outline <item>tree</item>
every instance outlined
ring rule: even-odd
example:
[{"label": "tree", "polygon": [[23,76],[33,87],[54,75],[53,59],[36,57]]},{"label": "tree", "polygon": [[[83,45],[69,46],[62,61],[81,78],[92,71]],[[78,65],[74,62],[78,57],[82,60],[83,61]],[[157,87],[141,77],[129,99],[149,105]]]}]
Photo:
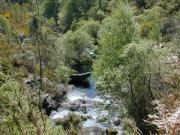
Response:
[{"label": "tree", "polygon": [[[118,57],[120,62],[118,66],[107,69],[105,69],[103,73],[98,79],[98,83],[96,84],[100,87],[98,88],[105,90],[105,92],[109,92],[114,95],[116,99],[120,98],[124,106],[128,111],[128,114],[134,118],[141,130],[145,130],[146,125],[145,127],[143,120],[147,118],[149,113],[153,112],[153,107],[151,103],[155,98],[157,94],[158,87],[157,83],[161,81],[157,79],[162,77],[160,77],[161,71],[159,70],[160,64],[161,66],[163,65],[159,62],[160,60],[160,56],[161,56],[157,50],[153,48],[153,42],[151,42],[144,40],[146,41],[141,41],[137,43],[134,42],[126,45],[121,53]],[[156,82],[153,81],[156,80]],[[143,125],[143,127],[140,126]]]},{"label": "tree", "polygon": [[62,16],[61,17],[61,23],[63,24],[62,28],[64,32],[66,32],[70,29],[72,24],[77,21],[81,18],[86,18],[87,20],[87,12],[92,6],[94,2],[94,0],[64,0],[63,3],[64,4],[63,9],[61,12]]},{"label": "tree", "polygon": [[110,70],[114,67],[118,67],[121,61],[119,58],[119,53],[120,55],[122,51],[124,46],[131,42],[135,40],[135,32],[136,32],[134,20],[131,12],[130,11],[130,7],[123,3],[119,3],[118,5],[119,5],[113,12],[110,17],[107,17],[102,23],[102,25],[99,32],[99,37],[100,41],[99,42],[100,47],[99,50],[99,54],[98,58],[95,62],[95,66],[94,67],[95,73],[97,76],[101,76],[104,72],[106,70],[110,69]]},{"label": "tree", "polygon": [[61,60],[65,60],[62,62],[64,62],[66,66],[70,66],[74,65],[77,61],[81,61],[83,56],[82,55],[85,51],[87,48],[91,48],[93,45],[93,39],[86,33],[82,31],[78,31],[72,32],[73,31],[68,31],[68,32],[58,39],[56,43],[59,53]]},{"label": "tree", "polygon": [[54,18],[55,21],[58,26],[58,16],[60,5],[59,1],[57,0],[49,0],[45,3],[45,7],[43,15],[49,19],[52,18]]},{"label": "tree", "polygon": [[29,29],[30,33],[32,36],[34,42],[37,46],[38,55],[39,63],[39,68],[40,72],[39,70],[40,82],[40,88],[38,92],[38,96],[39,100],[38,103],[39,101],[38,107],[41,113],[41,117],[43,121],[44,131],[45,129],[45,125],[46,127],[45,122],[43,116],[42,108],[42,104],[41,101],[42,103],[41,93],[43,90],[43,74],[42,59],[41,50],[40,43],[41,27],[39,19],[39,6],[37,2],[36,0],[36,3],[38,15],[37,16],[33,16],[33,17],[29,25]]},{"label": "tree", "polygon": [[145,38],[151,39],[155,41],[161,41],[161,36],[162,36],[160,28],[161,28],[160,25],[161,20],[160,19],[160,14],[161,8],[159,6],[155,6],[152,8],[144,11],[144,14],[140,15],[139,20],[140,25],[141,29],[140,33],[142,37],[147,37]]},{"label": "tree", "polygon": [[136,29],[136,25],[129,7],[125,4],[121,3],[119,7],[112,13],[110,17],[106,18],[102,23],[99,34],[99,46],[100,44],[98,57],[95,61],[94,68],[94,74],[97,78],[97,85],[106,92],[110,92],[111,94],[115,95],[116,99],[121,98],[124,104],[123,104],[128,111],[128,114],[134,118],[140,128],[143,130],[145,129],[141,125],[142,123],[144,127],[146,127],[142,119],[146,119],[149,113],[152,112],[152,106],[151,101],[155,99],[155,92],[157,85],[155,85],[153,81],[156,77],[156,81],[158,82],[159,72],[159,60],[159,53],[155,51],[153,47],[154,43],[153,42],[137,40],[139,36],[135,36]]}]

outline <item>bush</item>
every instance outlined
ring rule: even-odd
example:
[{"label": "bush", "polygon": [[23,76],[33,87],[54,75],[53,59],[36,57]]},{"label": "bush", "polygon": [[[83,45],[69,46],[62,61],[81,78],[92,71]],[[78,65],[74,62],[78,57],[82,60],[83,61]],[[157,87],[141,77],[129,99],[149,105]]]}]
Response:
[{"label": "bush", "polygon": [[9,59],[3,58],[4,59],[0,59],[0,65],[1,67],[0,71],[6,74],[10,74],[11,72],[11,63]]},{"label": "bush", "polygon": [[33,52],[26,47],[21,47],[23,48],[19,48],[19,50],[14,54],[12,59],[13,63],[14,66],[17,67],[21,67],[21,66],[26,68],[28,72],[33,73],[35,72],[35,66],[34,66],[36,62],[35,55]]},{"label": "bush", "polygon": [[4,73],[0,72],[0,88],[4,82],[5,84],[5,80],[6,82],[8,78]]},{"label": "bush", "polygon": [[151,39],[155,41],[161,41],[162,36],[160,28],[161,28],[160,24],[161,20],[160,21],[161,15],[160,17],[161,8],[157,6],[154,6],[154,7],[150,9],[145,11],[143,15],[140,16],[139,21],[141,29],[140,28],[140,33],[142,37],[147,37],[145,38]]},{"label": "bush", "polygon": [[62,62],[65,63],[66,66],[70,66],[75,64],[77,60],[78,61],[81,60],[82,53],[88,48],[94,47],[93,46],[93,41],[91,37],[86,33],[82,31],[75,31],[77,32],[68,31],[68,32],[58,39],[56,43],[57,48],[59,52],[58,54]]},{"label": "bush", "polygon": [[99,28],[100,30],[100,25],[98,21],[90,20],[89,21],[85,21],[83,24],[79,24],[82,26],[79,28],[81,31],[84,31],[88,33],[92,38],[96,39],[98,34]]},{"label": "bush", "polygon": [[9,23],[8,20],[1,15],[0,16],[0,33],[2,33],[9,34],[7,33],[11,32],[11,28]]},{"label": "bush", "polygon": [[55,21],[58,25],[58,16],[60,5],[59,1],[57,0],[49,0],[45,3],[45,7],[43,15],[49,19],[52,18],[54,18]]},{"label": "bush", "polygon": [[68,84],[70,75],[71,75],[73,71],[67,67],[63,65],[59,65],[57,69],[55,71],[56,80],[62,83],[67,84]]}]

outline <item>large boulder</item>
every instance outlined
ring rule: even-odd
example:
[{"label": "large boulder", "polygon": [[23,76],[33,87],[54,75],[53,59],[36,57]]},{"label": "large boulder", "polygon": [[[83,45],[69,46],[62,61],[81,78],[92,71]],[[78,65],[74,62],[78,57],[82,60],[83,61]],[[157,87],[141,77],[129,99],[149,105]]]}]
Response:
[{"label": "large boulder", "polygon": [[[67,92],[68,87],[67,89],[63,84],[59,84],[59,85],[51,81],[47,78],[43,78],[42,80],[43,84],[43,92],[41,93],[42,97],[42,106],[48,116],[49,116],[52,110],[57,110],[59,107],[61,103],[64,99],[65,96]],[[27,90],[31,90],[31,92],[35,95],[39,94],[38,93],[37,88],[40,88],[40,84],[41,78],[39,77],[34,77],[33,75],[29,75],[29,77],[23,79],[23,87]]]},{"label": "large boulder", "polygon": [[113,124],[116,126],[119,126],[121,124],[121,120],[117,117],[116,116],[113,120]]},{"label": "large boulder", "polygon": [[53,94],[54,99],[60,100],[61,99],[65,97],[63,96],[65,96],[67,92],[67,88],[62,84],[61,84],[57,85],[57,86]]},{"label": "large boulder", "polygon": [[52,98],[54,100],[59,101],[59,102],[63,100],[65,95],[66,95],[67,91],[68,87],[67,89],[63,84],[58,84],[54,83],[48,79],[47,78],[43,78],[43,91],[44,91],[49,94]]},{"label": "large boulder", "polygon": [[43,98],[42,106],[48,116],[50,115],[53,110],[57,110],[59,108],[60,104],[55,100],[53,100],[51,96],[47,95],[47,96]]}]

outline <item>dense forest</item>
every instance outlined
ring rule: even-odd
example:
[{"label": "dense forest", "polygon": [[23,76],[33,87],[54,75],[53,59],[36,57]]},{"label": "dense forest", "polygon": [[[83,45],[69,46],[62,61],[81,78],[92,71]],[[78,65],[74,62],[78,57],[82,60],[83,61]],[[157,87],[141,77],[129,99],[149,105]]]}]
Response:
[{"label": "dense forest", "polygon": [[180,135],[180,23],[180,0],[0,0],[0,135]]}]

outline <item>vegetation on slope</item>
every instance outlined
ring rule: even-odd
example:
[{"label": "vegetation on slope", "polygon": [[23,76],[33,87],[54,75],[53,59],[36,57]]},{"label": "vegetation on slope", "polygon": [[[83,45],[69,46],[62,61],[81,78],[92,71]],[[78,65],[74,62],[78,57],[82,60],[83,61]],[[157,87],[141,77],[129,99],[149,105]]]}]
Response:
[{"label": "vegetation on slope", "polygon": [[[173,126],[167,125],[166,120],[170,120],[176,116],[179,120],[179,94],[180,90],[179,83],[180,66],[179,37],[180,14],[179,10],[180,6],[179,0],[154,0],[152,1],[144,0],[56,0],[36,1],[32,0],[2,0],[0,7],[0,110],[0,132],[5,135],[28,134],[64,134],[66,132],[71,135],[78,133],[76,125],[70,124],[69,128],[63,130],[61,126],[54,126],[48,119],[42,108],[42,95],[47,92],[54,93],[52,89],[46,91],[45,84],[42,78],[48,78],[54,85],[62,83],[68,85],[70,74],[92,71],[96,81],[97,87],[105,93],[109,93],[122,106],[119,106],[119,113],[122,117],[125,134],[148,134],[163,131],[170,135],[179,134],[179,125],[178,121],[171,121]],[[40,78],[40,84],[36,84],[37,91],[30,90],[23,86],[23,79],[31,75]]]}]

